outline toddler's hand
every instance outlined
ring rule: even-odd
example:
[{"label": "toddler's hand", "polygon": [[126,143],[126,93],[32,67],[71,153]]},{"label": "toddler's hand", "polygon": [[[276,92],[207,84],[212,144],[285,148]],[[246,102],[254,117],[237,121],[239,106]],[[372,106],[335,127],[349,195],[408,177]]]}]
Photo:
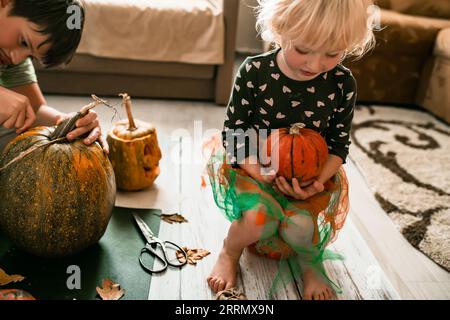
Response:
[{"label": "toddler's hand", "polygon": [[264,183],[272,184],[276,177],[276,171],[269,167],[264,167],[257,163],[252,164],[248,164],[244,163],[239,165],[241,166],[240,167],[246,171],[251,177],[259,182]]},{"label": "toddler's hand", "polygon": [[286,195],[298,200],[305,200],[318,193],[322,192],[324,190],[324,186],[320,181],[315,180],[307,186],[302,188],[299,183],[297,179],[292,179],[292,187],[284,177],[279,177],[275,180],[278,190]]},{"label": "toddler's hand", "polygon": [[262,167],[261,170],[260,177],[259,181],[264,182],[262,183],[272,184],[276,177],[276,172],[274,169],[270,168]]}]

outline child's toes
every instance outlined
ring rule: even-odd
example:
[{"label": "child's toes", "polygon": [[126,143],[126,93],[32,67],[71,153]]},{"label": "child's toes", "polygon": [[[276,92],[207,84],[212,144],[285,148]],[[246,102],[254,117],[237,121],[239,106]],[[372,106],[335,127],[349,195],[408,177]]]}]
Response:
[{"label": "child's toes", "polygon": [[223,280],[219,280],[218,283],[217,291],[221,291],[225,289],[226,282]]},{"label": "child's toes", "polygon": [[337,299],[337,295],[335,291],[333,290],[331,290],[331,293],[332,299]]},{"label": "child's toes", "polygon": [[215,292],[217,292],[217,284],[218,280],[217,278],[213,278],[211,282],[211,289]]},{"label": "child's toes", "polygon": [[326,291],[326,293],[327,297],[325,297],[329,300],[332,300],[334,298],[333,291],[331,289],[327,288]]},{"label": "child's toes", "polygon": [[217,278],[213,278],[211,281],[211,286],[210,286],[214,293],[215,291],[216,293],[216,284]]},{"label": "child's toes", "polygon": [[210,276],[210,277],[207,278],[207,282],[208,284],[211,289],[213,288],[213,282],[214,278]]},{"label": "child's toes", "polygon": [[215,279],[214,286],[214,292],[218,292],[219,290],[220,281],[222,280],[219,279]]},{"label": "child's toes", "polygon": [[302,299],[305,300],[312,300],[312,298],[313,298],[311,293],[309,292],[304,292],[303,295]]}]

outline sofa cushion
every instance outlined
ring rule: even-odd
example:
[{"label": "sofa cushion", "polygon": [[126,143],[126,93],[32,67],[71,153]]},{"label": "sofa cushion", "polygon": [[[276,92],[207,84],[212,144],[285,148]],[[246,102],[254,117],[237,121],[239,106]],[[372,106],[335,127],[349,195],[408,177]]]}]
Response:
[{"label": "sofa cushion", "polygon": [[381,8],[386,9],[390,9],[390,0],[375,0],[374,3],[376,5],[380,7]]},{"label": "sofa cushion", "polygon": [[220,64],[224,63],[225,37],[224,13],[222,0],[125,0],[85,0],[86,12],[86,18],[85,29],[77,52],[101,57],[133,60],[175,62],[202,64]]},{"label": "sofa cushion", "polygon": [[441,30],[450,27],[450,20],[413,16],[396,12],[392,10],[387,10],[381,9],[381,24],[383,29],[379,32],[375,33],[377,40],[377,50],[383,50],[411,56],[415,55],[421,59],[425,59],[433,49],[437,34]]},{"label": "sofa cushion", "polygon": [[438,35],[436,41],[434,51],[434,55],[439,56],[450,60],[450,28],[446,28],[448,29],[441,30]]},{"label": "sofa cushion", "polygon": [[450,0],[390,0],[391,8],[392,10],[403,13],[412,15],[432,17],[450,19]]}]

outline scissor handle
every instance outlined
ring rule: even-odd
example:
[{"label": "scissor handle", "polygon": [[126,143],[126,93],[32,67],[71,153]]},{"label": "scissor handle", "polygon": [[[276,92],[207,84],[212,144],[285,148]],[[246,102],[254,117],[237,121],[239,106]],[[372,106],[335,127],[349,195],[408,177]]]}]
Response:
[{"label": "scissor handle", "polygon": [[[164,246],[163,248],[163,252],[165,257],[168,264],[169,265],[175,267],[180,267],[184,266],[187,262],[188,259],[187,254],[184,249],[175,243],[170,241],[164,241],[164,245],[168,243],[169,244],[170,244],[176,248],[182,253],[184,257],[184,261],[183,262],[175,263],[170,262],[170,261],[167,256],[167,252]],[[178,258],[177,261],[179,261]]]},{"label": "scissor handle", "polygon": [[[166,270],[169,264],[166,257],[165,252],[165,250],[163,250],[163,255],[162,255],[149,244],[145,244],[147,245],[143,249],[142,247],[139,257],[139,261],[142,267],[147,271],[151,273],[160,273]],[[160,268],[158,269],[148,267],[145,263],[144,263],[142,258],[143,254],[149,254],[162,263],[164,265]],[[155,242],[155,245],[162,245],[160,244]]]}]

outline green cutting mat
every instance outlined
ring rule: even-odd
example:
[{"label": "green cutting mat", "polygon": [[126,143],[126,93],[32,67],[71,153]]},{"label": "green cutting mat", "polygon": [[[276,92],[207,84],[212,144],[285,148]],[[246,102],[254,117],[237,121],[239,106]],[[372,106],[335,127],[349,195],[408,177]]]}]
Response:
[{"label": "green cutting mat", "polygon": [[[90,247],[79,254],[63,258],[39,258],[16,249],[4,235],[0,234],[0,268],[4,269],[8,274],[21,274],[26,278],[21,282],[8,284],[0,289],[13,288],[26,290],[37,299],[99,299],[96,290],[97,286],[101,287],[103,278],[109,278],[120,285],[126,291],[122,299],[127,300],[146,300],[149,292],[151,276],[142,269],[139,263],[138,258],[141,249],[144,245],[144,239],[134,221],[132,213],[136,213],[142,217],[157,236],[159,229],[161,211],[156,209],[129,209],[115,207],[112,216],[105,234],[97,244]],[[72,265],[79,266],[81,273],[81,289],[68,289],[66,282],[74,272],[68,272],[68,267]]]}]

